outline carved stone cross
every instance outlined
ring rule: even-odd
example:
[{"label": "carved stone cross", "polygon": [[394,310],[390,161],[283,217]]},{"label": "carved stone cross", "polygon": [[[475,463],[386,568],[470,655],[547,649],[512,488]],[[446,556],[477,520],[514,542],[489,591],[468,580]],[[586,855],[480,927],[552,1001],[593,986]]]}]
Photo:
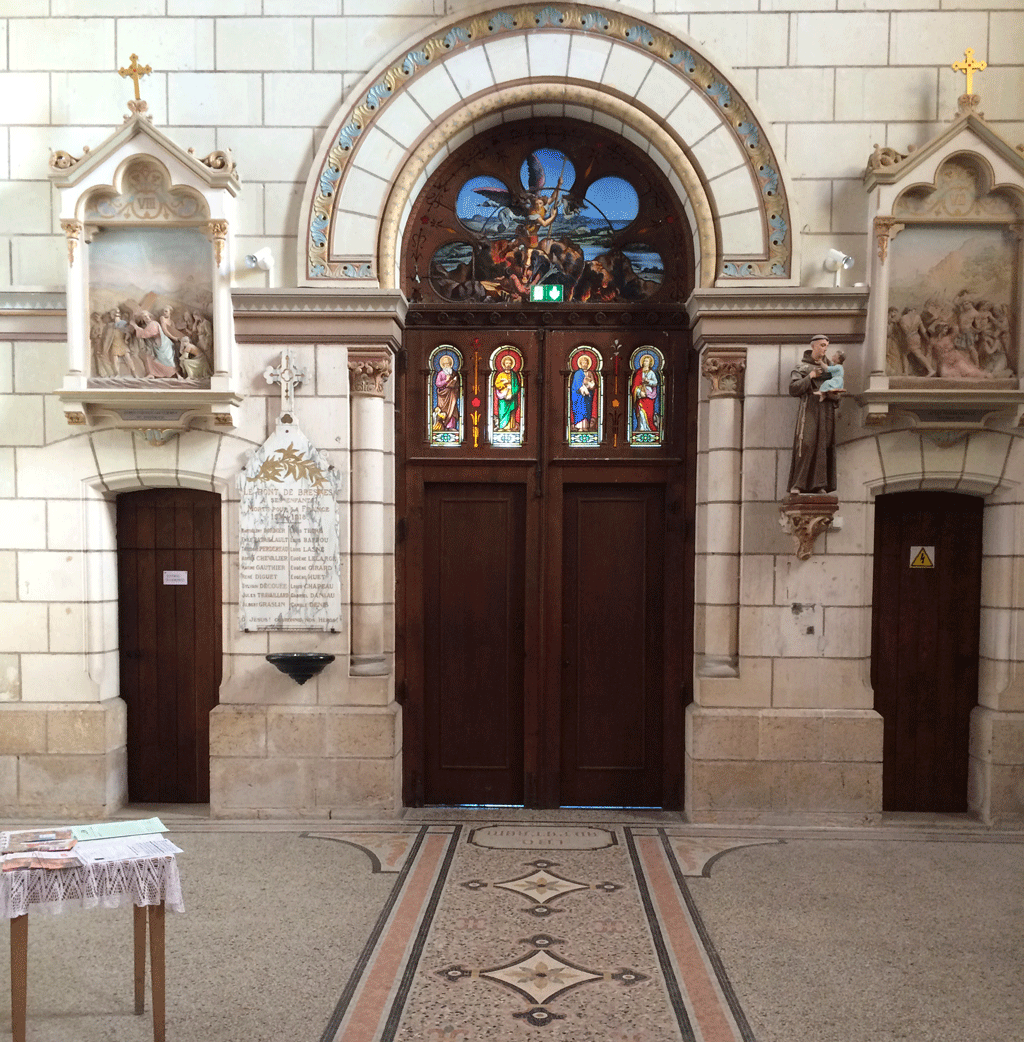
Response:
[{"label": "carved stone cross", "polygon": [[974,72],[979,72],[985,69],[988,64],[984,61],[974,61],[974,48],[965,48],[965,61],[960,61],[952,63],[952,70],[965,73],[966,79],[966,94],[972,94],[972,80]]},{"label": "carved stone cross", "polygon": [[130,55],[131,63],[127,68],[121,68],[117,71],[122,78],[130,78],[134,81],[135,101],[141,100],[139,85],[140,78],[153,72],[151,66],[138,66],[138,55],[134,53]]},{"label": "carved stone cross", "polygon": [[267,383],[279,383],[281,387],[281,419],[287,423],[293,422],[294,406],[294,388],[303,383],[306,375],[304,371],[291,363],[290,353],[286,350],[282,353],[280,365],[276,367],[268,366],[264,373],[264,377]]}]

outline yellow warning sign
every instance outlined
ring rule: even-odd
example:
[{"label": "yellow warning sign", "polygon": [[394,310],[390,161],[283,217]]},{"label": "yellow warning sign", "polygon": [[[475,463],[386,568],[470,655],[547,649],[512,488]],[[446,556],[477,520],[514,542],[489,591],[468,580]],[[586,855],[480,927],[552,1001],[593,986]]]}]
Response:
[{"label": "yellow warning sign", "polygon": [[910,558],[910,568],[935,568],[935,546],[916,546],[911,547]]}]

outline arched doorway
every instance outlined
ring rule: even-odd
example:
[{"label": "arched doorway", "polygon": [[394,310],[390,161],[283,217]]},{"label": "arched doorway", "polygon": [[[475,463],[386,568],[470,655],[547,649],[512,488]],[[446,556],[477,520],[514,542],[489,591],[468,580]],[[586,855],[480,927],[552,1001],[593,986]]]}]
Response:
[{"label": "arched doorway", "polygon": [[978,702],[983,500],[977,496],[946,492],[919,491],[878,495],[875,505],[875,531],[872,635],[872,679],[876,709],[883,719],[883,809],[889,811],[962,813],[968,811],[968,767],[971,713]]},{"label": "arched doorway", "polygon": [[120,691],[127,704],[127,792],[131,802],[207,803],[210,795],[209,714],[218,702],[222,668],[221,499],[216,493],[180,488],[160,488],[121,493],[117,499]]},{"label": "arched doorway", "polygon": [[451,803],[678,807],[682,804],[683,716],[691,672],[695,381],[682,302],[693,287],[692,232],[663,175],[638,148],[599,127],[566,119],[500,125],[464,145],[439,166],[412,208],[403,245],[403,289],[411,302],[398,389],[398,688],[404,700],[404,799],[407,804]]}]

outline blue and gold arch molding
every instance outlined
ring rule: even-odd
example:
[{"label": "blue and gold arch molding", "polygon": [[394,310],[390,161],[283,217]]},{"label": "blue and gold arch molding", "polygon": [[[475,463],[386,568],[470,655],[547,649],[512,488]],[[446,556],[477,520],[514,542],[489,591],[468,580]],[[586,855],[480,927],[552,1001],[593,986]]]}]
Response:
[{"label": "blue and gold arch molding", "polygon": [[633,47],[667,67],[708,100],[745,155],[759,195],[768,255],[752,259],[728,257],[728,243],[723,243],[724,258],[720,253],[718,279],[788,279],[792,271],[792,244],[789,208],[776,157],[764,132],[741,96],[718,69],[676,36],[624,12],[613,12],[576,4],[520,5],[467,18],[421,41],[382,74],[345,118],[318,170],[308,225],[307,277],[311,279],[366,279],[372,277],[370,264],[329,260],[331,227],[338,190],[359,140],[382,111],[424,70],[472,46],[505,35],[539,30],[604,37],[617,44]]}]

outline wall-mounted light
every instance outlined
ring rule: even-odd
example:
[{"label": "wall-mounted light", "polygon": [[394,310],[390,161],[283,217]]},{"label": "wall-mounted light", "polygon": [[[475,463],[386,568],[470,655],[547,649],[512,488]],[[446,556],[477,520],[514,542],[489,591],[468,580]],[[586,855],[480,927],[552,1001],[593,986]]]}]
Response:
[{"label": "wall-mounted light", "polygon": [[842,251],[835,249],[830,249],[827,254],[824,263],[824,269],[835,273],[835,286],[840,286],[840,275],[843,270],[848,270],[854,266],[854,260],[852,256],[844,254]]},{"label": "wall-mounted light", "polygon": [[274,260],[272,251],[269,247],[265,247],[253,254],[246,255],[245,260],[247,268],[258,268],[264,271],[268,271],[274,267]]}]

